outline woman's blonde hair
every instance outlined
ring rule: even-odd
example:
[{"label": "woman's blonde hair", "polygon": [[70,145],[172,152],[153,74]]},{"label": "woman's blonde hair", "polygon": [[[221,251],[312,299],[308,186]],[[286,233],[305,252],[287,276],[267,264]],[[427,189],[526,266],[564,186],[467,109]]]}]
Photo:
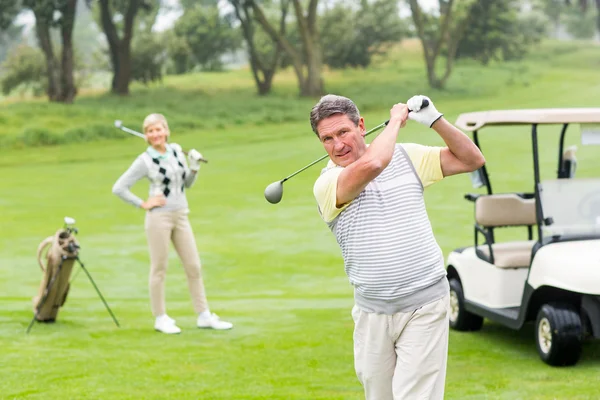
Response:
[{"label": "woman's blonde hair", "polygon": [[157,113],[152,113],[145,117],[145,118],[143,122],[143,130],[144,134],[146,133],[146,129],[151,125],[158,124],[156,123],[161,123],[167,132],[167,136],[169,136],[170,132],[166,118],[161,114]]}]

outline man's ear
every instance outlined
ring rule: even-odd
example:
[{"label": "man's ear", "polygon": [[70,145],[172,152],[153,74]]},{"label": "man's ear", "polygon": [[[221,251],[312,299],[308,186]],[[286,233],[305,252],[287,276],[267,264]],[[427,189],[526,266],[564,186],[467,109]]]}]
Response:
[{"label": "man's ear", "polygon": [[364,118],[362,117],[360,117],[358,125],[359,130],[360,128],[361,136],[365,137],[366,133],[365,125],[364,122]]}]

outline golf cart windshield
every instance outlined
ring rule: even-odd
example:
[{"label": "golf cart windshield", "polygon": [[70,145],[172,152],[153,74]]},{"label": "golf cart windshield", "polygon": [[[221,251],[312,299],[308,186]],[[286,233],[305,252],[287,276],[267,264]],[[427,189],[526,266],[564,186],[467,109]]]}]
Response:
[{"label": "golf cart windshield", "polygon": [[567,237],[595,236],[600,235],[600,179],[566,179],[546,180],[541,182],[540,198],[542,207],[543,216],[545,223],[542,230],[544,237],[558,236]]}]

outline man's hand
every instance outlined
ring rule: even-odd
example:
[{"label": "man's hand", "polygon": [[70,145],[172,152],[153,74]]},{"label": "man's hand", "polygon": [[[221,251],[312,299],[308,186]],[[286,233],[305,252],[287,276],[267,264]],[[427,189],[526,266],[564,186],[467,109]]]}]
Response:
[{"label": "man's hand", "polygon": [[[415,121],[420,123],[428,127],[432,127],[435,122],[443,116],[435,107],[432,101],[427,96],[418,95],[410,98],[407,103],[408,107],[411,111],[408,115],[408,118]],[[421,110],[422,103],[426,98],[429,102],[429,105]]]},{"label": "man's hand", "polygon": [[149,197],[148,200],[142,203],[141,208],[145,209],[146,210],[150,210],[156,207],[161,207],[165,205],[166,203],[166,199],[164,195],[160,193],[160,195]]},{"label": "man's hand", "polygon": [[400,103],[398,103],[394,105],[390,111],[390,121],[393,120],[398,120],[400,123],[400,127],[404,127],[406,124],[406,122],[409,117],[409,108],[406,104]]},{"label": "man's hand", "polygon": [[195,149],[191,149],[188,153],[188,157],[189,167],[191,171],[196,172],[200,169],[200,160],[203,159],[202,154],[196,150]]}]

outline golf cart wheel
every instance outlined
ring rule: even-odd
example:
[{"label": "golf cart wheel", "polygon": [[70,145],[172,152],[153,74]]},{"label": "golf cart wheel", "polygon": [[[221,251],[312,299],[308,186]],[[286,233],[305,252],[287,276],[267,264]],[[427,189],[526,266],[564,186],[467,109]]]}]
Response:
[{"label": "golf cart wheel", "polygon": [[464,304],[464,297],[461,284],[457,279],[452,278],[449,280],[450,290],[450,312],[449,319],[451,328],[460,331],[476,331],[481,329],[483,324],[483,317],[471,313],[466,310]]},{"label": "golf cart wheel", "polygon": [[535,333],[538,352],[542,360],[546,363],[553,366],[567,366],[576,365],[581,353],[583,329],[581,318],[577,310],[572,306],[568,304],[545,304],[540,309],[537,316]]}]

